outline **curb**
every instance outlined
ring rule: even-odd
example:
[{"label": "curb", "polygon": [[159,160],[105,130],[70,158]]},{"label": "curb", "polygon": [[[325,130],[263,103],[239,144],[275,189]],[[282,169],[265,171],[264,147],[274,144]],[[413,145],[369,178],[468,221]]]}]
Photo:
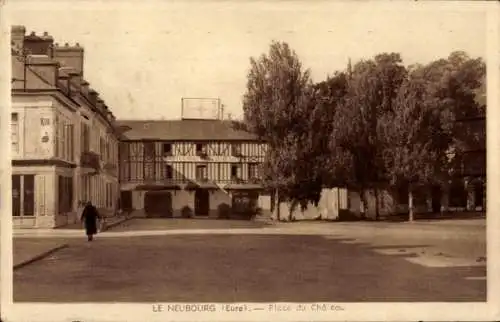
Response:
[{"label": "curb", "polygon": [[121,220],[119,220],[113,223],[106,225],[104,229],[100,232],[104,232],[108,230],[129,220],[133,218],[132,217],[128,217]]},{"label": "curb", "polygon": [[15,270],[23,267],[37,261],[42,259],[50,255],[55,252],[68,247],[70,245],[66,244],[65,244],[58,246],[42,253],[22,262],[15,265],[14,265],[13,269]]}]

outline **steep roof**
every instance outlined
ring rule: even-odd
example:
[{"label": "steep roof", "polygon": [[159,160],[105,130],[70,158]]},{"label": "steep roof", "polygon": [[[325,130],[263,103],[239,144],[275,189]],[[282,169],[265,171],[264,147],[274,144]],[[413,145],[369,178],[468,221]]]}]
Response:
[{"label": "steep roof", "polygon": [[158,140],[201,141],[206,141],[210,140],[219,141],[257,141],[258,139],[256,135],[237,127],[237,123],[229,120],[182,119],[184,120],[117,120],[117,125],[121,133],[124,140]]}]

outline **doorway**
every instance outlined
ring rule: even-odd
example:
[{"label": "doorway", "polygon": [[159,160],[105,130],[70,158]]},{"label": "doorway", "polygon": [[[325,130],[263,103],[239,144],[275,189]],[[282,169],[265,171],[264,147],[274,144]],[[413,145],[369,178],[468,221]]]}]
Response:
[{"label": "doorway", "polygon": [[162,191],[149,191],[145,193],[144,202],[144,209],[147,217],[172,217],[173,213],[172,208],[172,197],[170,192]]},{"label": "doorway", "polygon": [[120,205],[121,209],[125,211],[129,211],[132,210],[132,191],[121,191],[120,194]]},{"label": "doorway", "polygon": [[200,216],[208,216],[209,214],[209,194],[208,190],[201,189],[197,189],[195,192],[195,215]]}]

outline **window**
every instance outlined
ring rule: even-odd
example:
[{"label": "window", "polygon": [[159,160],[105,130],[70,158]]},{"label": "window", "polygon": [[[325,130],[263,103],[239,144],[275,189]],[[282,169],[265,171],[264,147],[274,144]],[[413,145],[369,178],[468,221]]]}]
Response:
[{"label": "window", "polygon": [[173,177],[173,170],[171,166],[170,165],[166,165],[165,172],[165,178],[168,179],[172,179]]},{"label": "window", "polygon": [[11,134],[12,152],[19,152],[19,126],[18,113],[11,113]]},{"label": "window", "polygon": [[241,152],[242,148],[241,150],[241,144],[232,144],[232,148],[231,146],[232,151],[232,155],[235,156],[241,156],[242,150]]},{"label": "window", "polygon": [[23,205],[24,215],[27,216],[34,216],[35,213],[34,208],[34,175],[27,175],[23,176],[24,181],[23,184]]},{"label": "window", "polygon": [[144,175],[144,180],[155,180],[156,175],[155,174],[155,170],[156,166],[155,161],[155,146],[153,142],[148,142],[143,144],[144,152],[144,159],[143,163],[144,169],[143,167]]},{"label": "window", "polygon": [[146,142],[148,143],[144,143],[144,158],[147,159],[153,159],[155,155],[155,147],[153,142]]},{"label": "window", "polygon": [[168,143],[164,143],[162,146],[163,154],[164,156],[168,156],[172,155],[172,144]]},{"label": "window", "polygon": [[34,183],[35,175],[12,175],[12,216],[34,216],[35,212],[34,205]]},{"label": "window", "polygon": [[99,139],[99,148],[100,160],[103,161],[106,151],[105,142],[103,138],[101,136]]},{"label": "window", "polygon": [[201,155],[206,154],[206,145],[204,144],[196,144],[196,153],[197,155]]},{"label": "window", "polygon": [[19,175],[12,175],[12,215],[15,216],[21,216],[21,176]]},{"label": "window", "polygon": [[73,195],[73,179],[70,177],[58,176],[58,201],[59,213],[66,213],[72,211]]},{"label": "window", "polygon": [[91,181],[91,177],[85,175],[85,176],[80,177],[82,178],[82,193],[81,195],[82,201],[89,201],[90,199]]},{"label": "window", "polygon": [[206,165],[198,165],[196,168],[196,179],[201,180],[207,180],[207,169]]},{"label": "window", "polygon": [[240,174],[240,166],[238,165],[233,165],[235,164],[231,165],[231,178],[238,178]]},{"label": "window", "polygon": [[74,161],[74,125],[72,124],[71,123],[68,127],[68,131],[69,139],[68,137],[69,149],[69,159],[70,161]]},{"label": "window", "polygon": [[120,142],[119,144],[119,148],[120,160],[123,161],[128,161],[130,154],[129,147],[130,143],[126,142]]},{"label": "window", "polygon": [[81,142],[82,150],[83,152],[87,152],[90,151],[90,128],[88,124],[84,124],[83,122],[81,130]]},{"label": "window", "polygon": [[111,147],[109,142],[108,140],[105,144],[106,156],[106,160],[107,162],[111,162],[112,161],[111,158]]},{"label": "window", "polygon": [[113,187],[111,183],[106,183],[106,198],[105,205],[106,203],[106,208],[113,208]]},{"label": "window", "polygon": [[60,158],[65,159],[67,151],[66,138],[66,127],[64,123],[57,118],[56,119],[56,134],[55,136],[57,140],[56,147],[57,147],[56,152],[56,156]]},{"label": "window", "polygon": [[259,176],[258,169],[259,171],[258,164],[256,163],[250,163],[248,166],[248,178],[251,179],[257,179]]}]

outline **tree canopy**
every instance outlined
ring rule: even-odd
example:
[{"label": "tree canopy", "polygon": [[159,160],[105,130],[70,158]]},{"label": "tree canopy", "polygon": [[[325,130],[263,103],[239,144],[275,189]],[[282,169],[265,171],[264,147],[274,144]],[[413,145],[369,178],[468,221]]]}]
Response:
[{"label": "tree canopy", "polygon": [[[322,187],[347,186],[361,190],[375,188],[382,183],[397,185],[423,185],[438,184],[446,179],[457,152],[484,143],[485,128],[473,128],[470,124],[456,121],[485,114],[485,64],[481,58],[470,58],[465,52],[453,52],[446,58],[436,60],[425,65],[417,64],[406,67],[399,53],[382,53],[370,59],[358,61],[352,66],[350,62],[345,70],[335,72],[325,80],[315,83],[311,81],[309,70],[303,68],[298,56],[285,42],[272,42],[267,54],[251,59],[246,92],[243,99],[244,120],[246,127],[268,142],[270,148],[264,165],[268,185],[280,189],[285,199],[300,201],[317,201]],[[484,135],[470,135],[473,130]]]}]

